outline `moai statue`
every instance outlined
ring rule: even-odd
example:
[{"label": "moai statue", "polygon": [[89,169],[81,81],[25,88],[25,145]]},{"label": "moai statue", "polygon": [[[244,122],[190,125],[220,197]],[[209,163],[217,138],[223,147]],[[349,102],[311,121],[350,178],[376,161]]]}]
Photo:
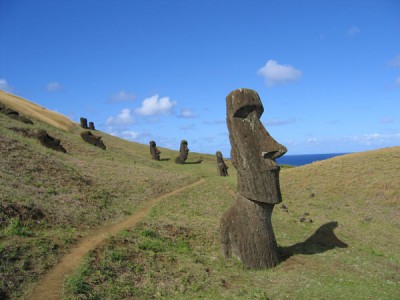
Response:
[{"label": "moai statue", "polygon": [[6,107],[2,104],[0,102],[0,113],[2,113],[13,119],[21,121],[26,124],[34,125],[33,124],[33,122],[29,119],[26,117],[19,114],[20,113],[12,109]]},{"label": "moai statue", "polygon": [[36,135],[41,144],[46,147],[60,152],[66,153],[66,151],[64,147],[59,143],[61,142],[60,140],[53,137],[48,134],[47,131],[43,130],[39,130]]},{"label": "moai statue", "polygon": [[81,117],[80,120],[80,126],[85,129],[88,129],[87,120],[86,118]]},{"label": "moai statue", "polygon": [[90,131],[85,131],[81,133],[81,135],[82,139],[86,142],[100,148],[104,150],[106,150],[106,147],[100,136],[93,135]]},{"label": "moai statue", "polygon": [[228,176],[228,167],[225,163],[223,159],[222,153],[219,151],[216,152],[217,164],[217,169],[220,176]]},{"label": "moai statue", "polygon": [[227,123],[231,148],[231,160],[237,171],[237,193],[235,203],[221,218],[221,238],[222,250],[225,257],[235,256],[249,268],[271,268],[279,263],[279,255],[271,221],[271,217],[274,205],[282,201],[279,183],[279,174],[280,168],[274,160],[286,153],[287,149],[272,138],[261,123],[260,118],[264,110],[261,101],[257,92],[247,89],[239,89],[232,92],[226,97],[227,115]]},{"label": "moai statue", "polygon": [[95,130],[95,127],[93,122],[89,122],[89,129],[91,130]]},{"label": "moai statue", "polygon": [[176,157],[175,162],[179,164],[184,164],[188,156],[189,149],[188,146],[188,142],[186,140],[182,140],[180,146],[180,153],[178,157]]},{"label": "moai statue", "polygon": [[149,142],[150,146],[150,153],[152,157],[153,161],[154,160],[160,161],[160,153],[161,153],[156,146],[156,142],[155,141],[151,141]]}]

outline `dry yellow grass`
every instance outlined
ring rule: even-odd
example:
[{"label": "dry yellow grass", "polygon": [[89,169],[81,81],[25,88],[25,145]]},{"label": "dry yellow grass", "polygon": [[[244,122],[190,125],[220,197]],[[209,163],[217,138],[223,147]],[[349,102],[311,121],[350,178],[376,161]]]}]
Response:
[{"label": "dry yellow grass", "polygon": [[47,109],[25,99],[21,97],[0,90],[0,102],[8,107],[17,111],[21,114],[27,117],[31,117],[41,121],[51,126],[67,131],[71,131],[79,125],[66,117],[56,112]]}]

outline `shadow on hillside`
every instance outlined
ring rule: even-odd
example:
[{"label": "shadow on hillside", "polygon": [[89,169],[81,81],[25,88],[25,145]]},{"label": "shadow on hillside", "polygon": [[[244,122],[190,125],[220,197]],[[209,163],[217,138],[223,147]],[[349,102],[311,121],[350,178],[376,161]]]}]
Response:
[{"label": "shadow on hillside", "polygon": [[169,158],[162,158],[164,159],[160,159],[160,161],[169,161],[171,159]]},{"label": "shadow on hillside", "polygon": [[200,160],[192,162],[186,162],[183,164],[201,164],[203,160],[200,159]]},{"label": "shadow on hillside", "polygon": [[281,260],[284,261],[294,255],[298,254],[309,255],[326,252],[335,248],[346,248],[349,246],[347,244],[338,239],[333,231],[338,225],[338,222],[334,221],[323,225],[315,231],[316,232],[303,242],[295,244],[291,246],[285,247],[279,247],[279,251],[281,256]]}]

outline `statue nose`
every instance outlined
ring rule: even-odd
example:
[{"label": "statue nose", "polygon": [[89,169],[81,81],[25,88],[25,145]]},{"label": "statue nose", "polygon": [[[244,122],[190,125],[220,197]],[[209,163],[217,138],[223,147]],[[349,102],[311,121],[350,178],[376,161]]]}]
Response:
[{"label": "statue nose", "polygon": [[268,159],[275,159],[280,157],[284,155],[287,151],[286,151],[282,149],[279,150],[266,152],[262,152],[261,154],[263,158]]}]

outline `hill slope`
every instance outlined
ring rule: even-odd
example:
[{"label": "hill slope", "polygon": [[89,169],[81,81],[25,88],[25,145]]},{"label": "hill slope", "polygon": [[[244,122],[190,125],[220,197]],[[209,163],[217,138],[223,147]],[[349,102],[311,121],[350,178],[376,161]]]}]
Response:
[{"label": "hill slope", "polygon": [[[69,299],[105,298],[228,299],[306,299],[394,299],[400,297],[400,264],[399,171],[400,147],[396,147],[338,157],[306,166],[281,170],[281,186],[284,202],[276,207],[273,216],[274,230],[282,253],[283,263],[271,270],[246,270],[234,259],[226,260],[220,255],[219,232],[219,219],[231,204],[235,194],[235,171],[230,164],[230,178],[217,177],[214,157],[190,152],[188,161],[193,164],[177,165],[173,162],[177,152],[160,148],[162,161],[151,161],[148,146],[122,140],[98,131],[92,132],[102,138],[107,147],[106,151],[85,143],[79,135],[81,129],[75,124],[66,127],[55,125],[50,121],[43,121],[39,110],[38,115],[23,114],[33,119],[34,125],[28,125],[0,114],[0,260],[0,298],[26,298],[37,282],[73,245],[99,227],[125,219],[151,199],[204,178],[204,183],[181,193],[164,199],[153,208],[145,221],[108,239],[106,243],[91,251],[74,274],[66,282],[64,296]],[[40,129],[46,130],[51,136],[59,139],[66,150],[66,154],[43,147],[31,134]],[[29,104],[22,100],[12,108],[23,113]],[[7,105],[3,97],[0,93],[0,102]]]}]

